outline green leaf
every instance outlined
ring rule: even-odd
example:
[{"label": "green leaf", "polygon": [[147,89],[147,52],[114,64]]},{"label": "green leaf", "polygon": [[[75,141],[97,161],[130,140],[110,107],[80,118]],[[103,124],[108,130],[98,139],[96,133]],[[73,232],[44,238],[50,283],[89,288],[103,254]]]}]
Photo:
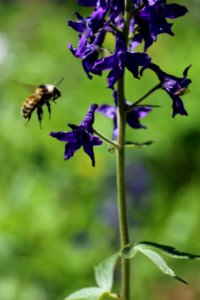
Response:
[{"label": "green leaf", "polygon": [[146,147],[152,144],[153,143],[155,142],[153,141],[148,141],[141,143],[128,141],[125,143],[126,148],[127,147]]},{"label": "green leaf", "polygon": [[106,291],[102,289],[97,287],[91,287],[89,288],[84,288],[75,292],[64,299],[65,300],[99,300],[101,297],[105,292]]},{"label": "green leaf", "polygon": [[[176,250],[172,247],[158,244],[151,242],[141,242],[139,243],[133,244],[131,243],[127,245],[122,249],[121,254],[125,259],[129,259],[134,257],[138,251],[139,252],[141,253],[151,260],[163,273],[167,275],[177,279],[182,282],[186,284],[188,284],[186,281],[176,275],[172,269],[167,265],[165,261],[156,251],[149,249],[150,248],[154,247],[164,252],[168,255],[170,250],[172,253],[170,256],[176,257],[178,255],[182,257],[180,258],[186,258],[186,253],[188,258],[189,254],[184,252],[180,252]],[[194,255],[190,254],[193,258]],[[174,256],[172,255],[173,253],[174,251]]]},{"label": "green leaf", "polygon": [[98,299],[101,300],[112,300],[110,299],[115,300],[119,300],[119,296],[120,295],[116,294],[110,292],[106,292]]},{"label": "green leaf", "polygon": [[200,255],[197,255],[189,253],[176,250],[174,247],[161,244],[159,244],[154,242],[150,242],[144,241],[136,244],[141,246],[143,245],[147,248],[155,248],[162,252],[164,254],[170,257],[177,259],[200,259]]},{"label": "green leaf", "polygon": [[100,288],[101,288],[107,291],[111,291],[112,286],[113,282],[113,278],[114,268],[116,263],[119,256],[119,254],[117,253],[104,260],[96,267],[95,268],[95,275],[96,281]]},{"label": "green leaf", "polygon": [[152,261],[163,273],[169,276],[173,277],[186,284],[188,284],[186,281],[176,275],[172,269],[168,266],[163,258],[156,252],[147,248],[146,248],[142,245],[136,245],[135,248],[136,250],[144,255]]}]

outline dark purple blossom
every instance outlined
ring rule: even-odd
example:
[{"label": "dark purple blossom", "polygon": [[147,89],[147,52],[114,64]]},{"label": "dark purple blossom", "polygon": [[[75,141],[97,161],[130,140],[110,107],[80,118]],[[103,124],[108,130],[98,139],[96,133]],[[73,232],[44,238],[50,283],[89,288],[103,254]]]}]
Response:
[{"label": "dark purple blossom", "polygon": [[[131,127],[135,129],[144,128],[144,129],[147,127],[140,123],[140,119],[145,117],[151,110],[152,112],[152,108],[148,106],[135,106],[131,111],[127,113],[126,117],[126,121],[130,127]],[[111,106],[111,105],[104,104],[99,107],[98,111],[107,117],[113,120],[113,130],[112,139],[116,139],[118,136],[117,114],[117,93],[118,92],[114,91],[114,97],[115,105]],[[127,110],[130,105],[131,105],[127,100],[125,103]]]},{"label": "dark purple blossom", "polygon": [[107,12],[107,11],[106,7],[105,9],[101,7],[97,9],[99,10],[94,10],[90,16],[85,18],[83,17],[78,13],[74,13],[75,16],[77,17],[78,21],[69,20],[68,23],[68,25],[78,32],[84,34],[84,36],[88,38],[90,37],[94,37],[95,33],[97,33],[98,30],[104,27],[104,19]]},{"label": "dark purple blossom", "polygon": [[109,88],[113,88],[115,83],[121,78],[124,73],[125,66],[131,73],[132,73],[135,78],[139,78],[138,72],[139,68],[139,66],[143,66],[147,67],[150,64],[151,60],[149,56],[145,53],[132,53],[128,51],[124,40],[123,34],[118,33],[116,37],[116,46],[114,54],[110,56],[105,57],[99,60],[95,63],[93,68],[92,71],[95,72],[100,72],[106,70],[111,70],[108,75],[107,79],[108,85]]},{"label": "dark purple blossom", "polygon": [[[163,71],[155,64],[150,64],[147,68],[151,69],[155,72],[159,79],[161,83],[163,89],[168,93],[172,100],[173,116],[174,118],[176,114],[187,115],[188,115],[185,109],[181,99],[180,96],[182,96],[186,91],[188,87],[188,86],[191,82],[191,80],[187,78],[187,75],[188,71],[191,66],[189,66],[184,70],[182,78],[176,77],[172,75],[168,74]],[[144,67],[141,71],[141,75],[142,73],[145,68]]]},{"label": "dark purple blossom", "polygon": [[64,159],[66,160],[72,157],[77,150],[81,148],[82,145],[86,154],[90,157],[92,162],[92,166],[95,166],[95,160],[93,148],[95,146],[101,145],[102,141],[97,137],[93,135],[93,128],[92,126],[94,122],[94,116],[96,109],[97,111],[98,105],[94,104],[90,106],[89,110],[84,119],[80,124],[79,126],[72,124],[68,124],[68,126],[73,130],[70,132],[66,132],[62,131],[56,132],[52,132],[51,131],[50,136],[54,137],[59,140],[63,142],[67,142],[65,146],[65,150]]},{"label": "dark purple blossom", "polygon": [[101,71],[94,70],[93,67],[98,58],[101,53],[101,47],[105,37],[106,31],[104,30],[100,30],[102,31],[99,31],[95,38],[88,41],[88,40],[85,35],[80,35],[79,39],[79,43],[77,48],[72,48],[74,47],[70,44],[69,43],[69,48],[75,57],[82,59],[82,64],[85,71],[89,78],[91,79],[92,77],[89,72],[96,74],[101,75]]},{"label": "dark purple blossom", "polygon": [[156,41],[159,34],[166,33],[173,36],[174,35],[171,29],[172,24],[167,22],[166,18],[172,19],[177,18],[186,14],[188,10],[184,6],[176,4],[166,4],[166,0],[148,0],[146,5],[144,5],[142,9],[138,11],[138,13],[134,15],[136,25],[138,26],[138,34],[144,39],[145,45],[145,51],[150,46],[151,46],[154,41]]},{"label": "dark purple blossom", "polygon": [[106,10],[107,14],[108,12],[108,17],[110,21],[114,21],[119,15],[124,13],[124,1],[114,0],[77,0],[78,4],[83,5],[81,6],[95,7],[96,12],[97,11],[101,9]]},{"label": "dark purple blossom", "polygon": [[77,0],[78,4],[84,6],[91,7],[95,7],[98,0]]},{"label": "dark purple blossom", "polygon": [[[79,13],[75,13],[76,17],[77,17],[78,21],[71,21],[73,20],[68,21],[68,25],[72,27],[72,28],[80,33],[80,32],[86,36],[87,37],[94,37],[95,34],[101,29],[106,29],[109,31],[113,31],[109,25],[111,23],[118,27],[119,21],[121,13],[124,11],[124,5],[123,1],[113,0],[99,0],[97,1],[84,1],[78,1],[80,5],[89,6],[95,6],[94,10],[93,11],[89,17],[83,18]],[[108,17],[106,21],[106,16]]]}]

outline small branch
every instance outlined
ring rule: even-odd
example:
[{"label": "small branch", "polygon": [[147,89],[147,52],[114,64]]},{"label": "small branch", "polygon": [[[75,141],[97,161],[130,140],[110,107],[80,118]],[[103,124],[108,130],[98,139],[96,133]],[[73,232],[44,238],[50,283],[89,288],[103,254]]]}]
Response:
[{"label": "small branch", "polygon": [[113,24],[109,24],[110,27],[114,30],[115,30],[116,33],[122,33],[122,31],[117,27]]},{"label": "small branch", "polygon": [[157,90],[157,89],[161,88],[161,83],[158,84],[154,87],[148,92],[138,100],[130,106],[128,107],[127,112],[129,112],[140,103],[145,99],[151,94]]},{"label": "small branch", "polygon": [[94,133],[104,140],[105,141],[107,142],[116,148],[119,148],[119,145],[108,138],[106,137],[98,131],[94,129],[93,128]]},{"label": "small branch", "polygon": [[162,105],[158,105],[146,104],[141,104],[138,106],[142,107],[146,107],[146,106],[154,108],[159,108],[164,107]]}]

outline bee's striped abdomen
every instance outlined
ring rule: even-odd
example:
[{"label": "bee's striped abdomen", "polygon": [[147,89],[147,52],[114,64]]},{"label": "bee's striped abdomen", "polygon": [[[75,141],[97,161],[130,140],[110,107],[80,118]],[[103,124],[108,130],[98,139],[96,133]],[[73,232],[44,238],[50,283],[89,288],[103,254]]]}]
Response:
[{"label": "bee's striped abdomen", "polygon": [[36,94],[32,94],[34,95],[29,96],[24,102],[21,109],[21,114],[22,114],[24,118],[29,118],[30,120],[31,115],[34,110],[38,105],[39,102],[41,98],[41,95]]}]

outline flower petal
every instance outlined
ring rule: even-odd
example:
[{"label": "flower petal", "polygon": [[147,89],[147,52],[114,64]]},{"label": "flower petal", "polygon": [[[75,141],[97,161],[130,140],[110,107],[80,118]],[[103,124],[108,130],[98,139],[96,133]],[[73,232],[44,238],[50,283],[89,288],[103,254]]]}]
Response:
[{"label": "flower petal", "polygon": [[173,101],[172,105],[173,111],[172,117],[173,116],[174,118],[176,114],[186,115],[187,116],[188,114],[185,109],[182,101],[180,97],[176,95],[171,95],[169,94]]},{"label": "flower petal", "polygon": [[92,104],[89,109],[87,114],[86,115],[84,119],[81,123],[80,126],[85,128],[85,129],[89,130],[89,132],[91,131],[93,123],[94,123],[94,116],[96,109],[97,111],[98,105],[96,104]]},{"label": "flower petal", "polygon": [[136,107],[127,114],[127,118],[126,120],[130,127],[137,129],[140,128],[146,128],[145,126],[140,123],[140,118],[142,118],[146,116],[152,109],[150,107],[144,106],[139,106],[141,107]]},{"label": "flower petal", "polygon": [[114,67],[109,73],[107,79],[108,87],[110,88],[114,88],[114,84],[121,78],[123,74],[123,70],[118,66]]},{"label": "flower petal", "polygon": [[79,0],[77,1],[79,5],[91,7],[95,7],[97,2],[97,0]]},{"label": "flower petal", "polygon": [[49,135],[61,141],[66,142],[72,142],[76,141],[76,138],[73,132],[68,132],[61,131],[57,132],[51,132]]},{"label": "flower petal", "polygon": [[151,61],[150,57],[145,53],[133,53],[127,52],[126,59],[126,66],[131,73],[132,71],[132,73],[135,78],[139,78],[138,73],[138,67],[141,66],[145,67],[149,65]]},{"label": "flower petal", "polygon": [[115,54],[113,54],[113,55],[105,57],[102,59],[97,61],[94,65],[93,70],[97,71],[101,71],[105,70],[112,69],[115,64],[116,64],[116,60],[117,58]]},{"label": "flower petal", "polygon": [[165,16],[168,18],[172,19],[177,18],[184,15],[188,12],[188,9],[184,6],[178,4],[172,3],[171,4],[167,4],[165,7]]},{"label": "flower petal", "polygon": [[101,139],[99,137],[93,136],[92,139],[92,144],[97,146],[102,144],[103,143]]},{"label": "flower petal", "polygon": [[92,162],[92,166],[95,166],[95,159],[94,155],[93,146],[91,143],[84,143],[83,146],[85,153],[91,158]]},{"label": "flower petal", "polygon": [[102,113],[104,115],[109,118],[113,119],[116,115],[116,108],[114,106],[106,105],[108,104],[104,104],[102,105],[98,108],[98,112]]},{"label": "flower petal", "polygon": [[78,142],[70,142],[66,144],[65,147],[64,159],[66,160],[72,157],[77,150],[81,147],[81,144]]}]

